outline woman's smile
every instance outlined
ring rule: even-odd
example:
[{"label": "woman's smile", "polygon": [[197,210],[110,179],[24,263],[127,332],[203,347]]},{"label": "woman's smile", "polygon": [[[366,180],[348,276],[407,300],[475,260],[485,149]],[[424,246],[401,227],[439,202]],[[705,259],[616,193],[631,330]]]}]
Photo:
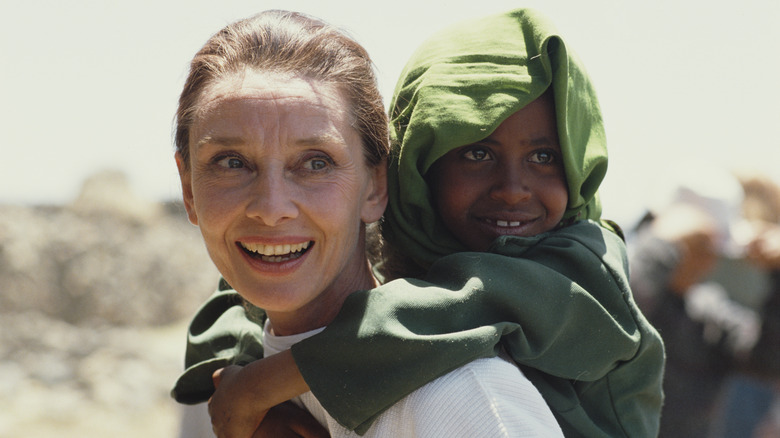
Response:
[{"label": "woman's smile", "polygon": [[251,269],[266,276],[285,276],[292,275],[305,263],[310,250],[314,247],[314,241],[306,241],[308,242],[293,244],[261,244],[237,242],[236,246],[243,256],[244,260]]},{"label": "woman's smile", "polygon": [[265,262],[272,263],[278,263],[300,258],[314,242],[308,241],[307,242],[295,244],[280,244],[270,245],[247,243],[238,242],[238,244],[250,257],[259,259]]}]

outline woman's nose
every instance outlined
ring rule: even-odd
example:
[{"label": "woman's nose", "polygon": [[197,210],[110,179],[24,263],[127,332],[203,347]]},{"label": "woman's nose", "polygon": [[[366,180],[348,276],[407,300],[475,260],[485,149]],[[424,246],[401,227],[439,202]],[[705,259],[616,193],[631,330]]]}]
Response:
[{"label": "woman's nose", "polygon": [[507,204],[516,204],[524,201],[530,198],[531,192],[527,183],[528,175],[520,165],[506,165],[500,167],[497,171],[492,174],[493,182],[490,195],[493,199],[501,201]]},{"label": "woman's nose", "polygon": [[269,226],[275,226],[298,216],[298,209],[293,196],[295,189],[291,186],[295,184],[285,176],[284,170],[273,170],[269,169],[258,173],[256,180],[249,189],[249,201],[247,205],[247,216],[259,220]]}]

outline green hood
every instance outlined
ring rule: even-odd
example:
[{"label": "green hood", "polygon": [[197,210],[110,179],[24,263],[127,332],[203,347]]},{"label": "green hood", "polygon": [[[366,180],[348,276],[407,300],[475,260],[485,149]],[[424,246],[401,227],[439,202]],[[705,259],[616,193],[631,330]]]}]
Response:
[{"label": "green hood", "polygon": [[557,121],[570,199],[564,219],[599,219],[601,211],[597,191],[607,169],[607,152],[602,117],[594,89],[581,63],[567,47],[550,22],[536,11],[521,9],[461,23],[434,35],[413,54],[402,73],[394,93],[391,116],[393,153],[388,177],[390,200],[383,227],[386,236],[401,252],[412,256],[424,268],[443,255],[466,250],[445,228],[435,212],[425,174],[436,160],[451,150],[483,139],[489,135],[508,117],[538,97],[552,84],[557,114]]}]

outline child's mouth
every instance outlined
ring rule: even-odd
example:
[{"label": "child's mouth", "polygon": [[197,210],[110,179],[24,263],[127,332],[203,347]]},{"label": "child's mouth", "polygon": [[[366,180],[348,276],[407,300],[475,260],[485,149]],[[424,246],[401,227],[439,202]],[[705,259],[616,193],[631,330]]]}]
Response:
[{"label": "child's mouth", "polygon": [[505,229],[517,228],[524,227],[534,222],[533,219],[528,218],[520,220],[516,219],[491,219],[485,218],[483,221],[487,224],[496,228]]},{"label": "child's mouth", "polygon": [[247,243],[239,242],[239,247],[246,253],[253,258],[261,260],[268,263],[281,263],[301,257],[310,247],[314,243],[311,241],[296,244],[270,245]]},{"label": "child's mouth", "polygon": [[530,218],[520,218],[510,219],[506,218],[502,219],[486,218],[482,221],[488,228],[490,233],[495,233],[496,236],[504,235],[521,236],[527,236],[532,235],[532,229],[536,219]]}]

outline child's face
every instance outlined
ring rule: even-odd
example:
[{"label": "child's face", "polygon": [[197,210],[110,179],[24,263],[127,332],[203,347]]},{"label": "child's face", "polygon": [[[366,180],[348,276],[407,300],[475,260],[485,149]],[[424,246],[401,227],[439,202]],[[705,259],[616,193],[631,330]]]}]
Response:
[{"label": "child's face", "polygon": [[568,194],[557,131],[554,104],[550,93],[546,93],[508,118],[488,137],[478,142],[452,150],[434,163],[429,174],[429,179],[437,209],[449,231],[471,251],[485,251],[494,239],[502,235],[531,236],[551,230],[559,224],[567,208]]}]

